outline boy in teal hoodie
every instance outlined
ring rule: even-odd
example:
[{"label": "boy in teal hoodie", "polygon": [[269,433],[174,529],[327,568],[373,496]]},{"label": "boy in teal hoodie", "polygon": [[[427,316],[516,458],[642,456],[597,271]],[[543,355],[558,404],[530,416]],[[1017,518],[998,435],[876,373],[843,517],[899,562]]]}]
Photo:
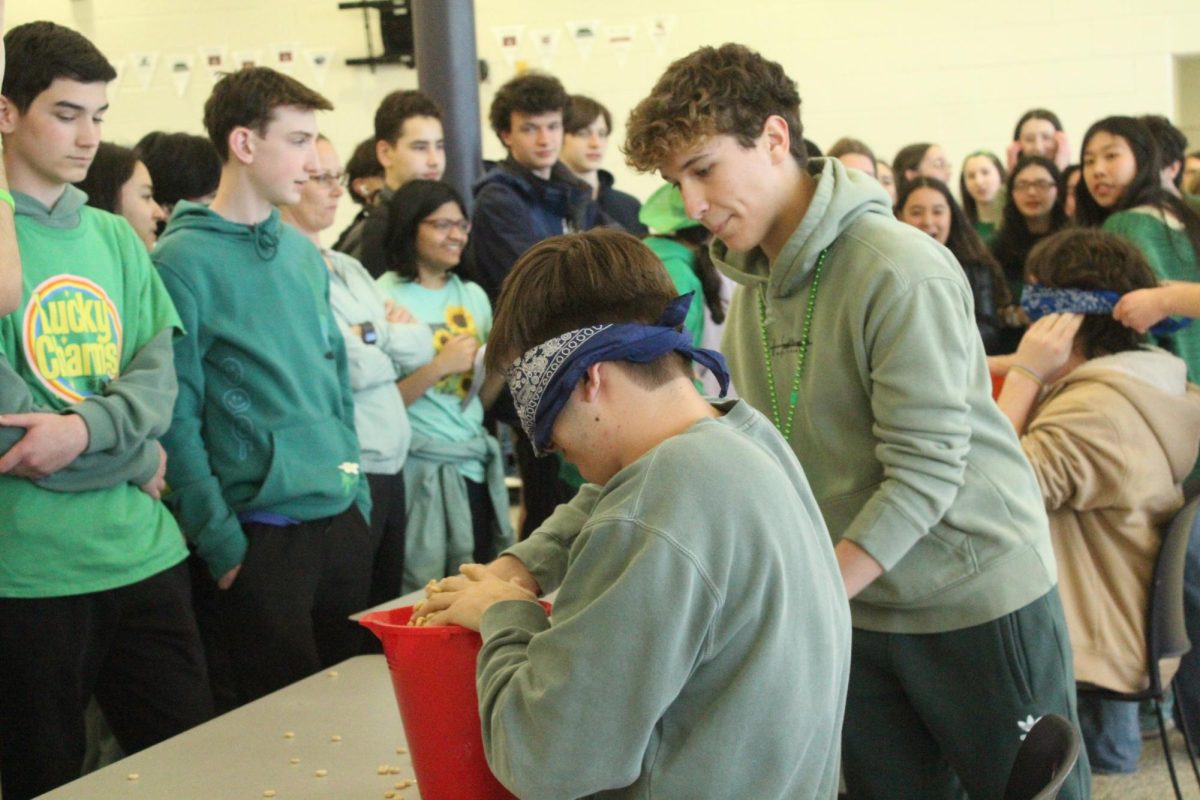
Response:
[{"label": "boy in teal hoodie", "polygon": [[459,623],[484,635],[476,672],[484,741],[490,766],[506,787],[525,800],[589,797],[634,798],[741,797],[759,800],[834,799],[838,789],[839,735],[849,669],[849,610],[830,542],[808,483],[788,445],[766,418],[742,401],[710,404],[690,381],[690,360],[706,365],[726,384],[725,363],[718,354],[696,348],[681,325],[694,295],[680,296],[655,256],[629,233],[604,229],[546,240],[527,251],[504,284],[489,345],[488,370],[505,374],[526,432],[537,451],[560,450],[589,482],[567,508],[576,536],[557,541],[543,534],[510,550],[537,575],[538,589],[559,589],[550,620],[528,589],[498,578],[480,565],[463,566],[464,577],[444,579],[418,611],[430,624]]},{"label": "boy in teal hoodie", "polygon": [[176,341],[175,360],[181,389],[167,437],[169,501],[217,584],[216,607],[241,701],[248,702],[359,652],[360,631],[346,616],[367,606],[372,559],[369,544],[369,487],[361,472],[345,349],[329,305],[329,276],[317,247],[282,222],[276,206],[297,204],[304,184],[318,174],[315,110],[332,108],[328,100],[291,78],[265,67],[233,72],[219,80],[205,106],[205,126],[225,164],[212,206],[179,202],[152,255],[189,335]]},{"label": "boy in teal hoodie", "polygon": [[[833,540],[854,617],[853,657],[843,742],[843,766],[850,796],[857,798],[999,797],[1022,739],[1039,717],[1050,712],[1076,719],[1071,653],[1056,584],[1057,572],[1040,491],[1013,429],[990,398],[990,382],[967,283],[950,252],[895,220],[879,184],[833,159],[807,160],[801,136],[798,92],[780,66],[740,45],[701,49],[671,65],[628,122],[626,151],[633,167],[657,171],[680,188],[688,214],[714,233],[713,262],[741,286],[730,308],[723,345],[740,395],[773,419],[806,470]],[[1060,796],[1085,798],[1090,790],[1086,760],[1081,758]]]},{"label": "boy in teal hoodie", "polygon": [[86,196],[69,184],[83,179],[98,145],[100,124],[107,107],[106,84],[116,73],[100,52],[80,34],[45,21],[16,27],[5,38],[10,68],[4,76],[0,109],[5,165],[14,189],[17,239],[24,265],[24,288],[18,310],[0,319],[0,573],[0,776],[5,800],[34,797],[78,777],[84,753],[84,706],[95,695],[124,752],[133,753],[208,719],[211,708],[199,635],[191,613],[184,544],[177,524],[160,500],[164,455],[156,440],[166,432],[176,391],[171,342],[180,325],[174,309],[137,236],[122,218],[85,206]]}]

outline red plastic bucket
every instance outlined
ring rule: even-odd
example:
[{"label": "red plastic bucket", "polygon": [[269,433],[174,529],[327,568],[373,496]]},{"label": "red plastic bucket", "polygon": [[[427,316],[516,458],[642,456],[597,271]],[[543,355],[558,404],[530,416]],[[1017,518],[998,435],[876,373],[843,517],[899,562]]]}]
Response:
[{"label": "red plastic bucket", "polygon": [[367,614],[360,621],[382,641],[420,793],[424,800],[516,800],[490,772],[483,750],[476,686],[476,659],[482,643],[480,634],[458,626],[408,627],[412,606]]}]

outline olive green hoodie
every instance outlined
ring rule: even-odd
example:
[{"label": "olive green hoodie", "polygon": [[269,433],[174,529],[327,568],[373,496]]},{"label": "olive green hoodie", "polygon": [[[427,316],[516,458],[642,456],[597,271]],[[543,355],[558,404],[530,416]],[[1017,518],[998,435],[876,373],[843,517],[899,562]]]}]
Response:
[{"label": "olive green hoodie", "polygon": [[833,540],[853,540],[883,566],[885,573],[850,602],[855,627],[895,633],[945,632],[994,620],[1030,603],[1056,585],[1056,568],[1040,491],[1012,427],[992,400],[983,346],[974,321],[971,290],[954,257],[928,235],[893,218],[886,194],[870,176],[845,169],[836,159],[816,159],[808,167],[817,182],[809,209],[772,266],[761,250],[734,254],[716,240],[711,249],[717,268],[741,285],[730,306],[723,347],[740,395],[772,418],[758,298],[765,293],[767,332],[778,395],[786,406],[793,380],[813,270],[823,249],[828,249],[813,312],[807,361],[798,389],[798,403],[789,441],[808,476]]}]

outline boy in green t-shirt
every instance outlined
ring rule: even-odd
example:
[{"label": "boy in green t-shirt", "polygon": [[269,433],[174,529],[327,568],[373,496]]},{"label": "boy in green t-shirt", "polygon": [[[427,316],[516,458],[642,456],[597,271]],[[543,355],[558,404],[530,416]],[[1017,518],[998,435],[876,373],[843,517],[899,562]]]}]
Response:
[{"label": "boy in green t-shirt", "polygon": [[191,609],[184,545],[177,524],[160,501],[166,457],[156,440],[166,432],[176,392],[171,340],[180,326],[173,306],[135,233],[122,218],[84,206],[86,196],[70,184],[84,178],[97,147],[113,68],[90,42],[74,31],[44,21],[16,27],[5,38],[9,66],[0,91],[0,122],[5,164],[15,197],[16,231],[24,269],[24,289],[18,309],[0,320],[0,555],[0,781],[5,800],[33,797],[78,777],[84,751],[83,707],[94,693],[123,750],[131,754],[206,720],[212,712],[200,642]]}]

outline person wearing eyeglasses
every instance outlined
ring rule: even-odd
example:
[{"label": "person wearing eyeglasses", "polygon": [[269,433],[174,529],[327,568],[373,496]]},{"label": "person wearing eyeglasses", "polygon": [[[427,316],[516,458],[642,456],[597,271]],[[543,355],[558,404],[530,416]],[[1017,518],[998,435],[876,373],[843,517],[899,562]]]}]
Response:
[{"label": "person wearing eyeglasses", "polygon": [[1033,246],[1043,239],[1062,229],[1068,224],[1062,193],[1058,190],[1060,174],[1054,162],[1044,156],[1025,156],[1020,159],[1009,176],[1006,186],[1006,199],[999,230],[989,242],[992,253],[1003,269],[1015,304],[1019,304],[1025,280],[1025,261]]},{"label": "person wearing eyeglasses", "polygon": [[437,354],[417,369],[403,369],[399,386],[413,430],[405,474],[408,527],[403,590],[408,592],[456,571],[461,563],[486,563],[513,540],[503,466],[498,441],[483,428],[484,411],[499,392],[500,382],[475,387],[476,354],[487,339],[492,323],[492,307],[482,287],[455,274],[472,226],[461,198],[450,185],[430,180],[413,180],[401,187],[388,202],[386,247],[390,269],[377,282],[389,300],[409,310],[423,328]]},{"label": "person wearing eyeglasses", "polygon": [[[435,354],[426,330],[405,309],[386,297],[365,267],[349,255],[321,246],[320,234],[332,226],[340,200],[345,193],[342,166],[333,144],[322,135],[317,142],[319,172],[310,177],[297,204],[281,207],[282,220],[296,228],[319,249],[330,274],[330,304],[346,347],[349,380],[354,399],[355,425],[362,456],[362,468],[371,489],[370,548],[374,555],[369,604],[374,606],[401,595],[406,526],[405,485],[402,473],[412,433],[398,384],[402,370],[410,370],[429,362]],[[374,651],[379,645],[372,639],[367,646]]]}]

